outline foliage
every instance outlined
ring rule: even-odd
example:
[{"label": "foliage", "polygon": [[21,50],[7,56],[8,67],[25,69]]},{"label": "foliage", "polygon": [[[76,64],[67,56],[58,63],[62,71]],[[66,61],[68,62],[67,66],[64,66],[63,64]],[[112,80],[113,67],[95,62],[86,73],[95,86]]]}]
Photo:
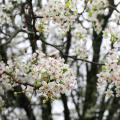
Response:
[{"label": "foliage", "polygon": [[[34,120],[35,118],[34,114],[32,114],[32,106],[30,106],[30,110],[27,106],[33,104],[32,98],[36,98],[39,104],[44,100],[47,104],[48,110],[45,115],[44,110],[46,107],[42,108],[43,112],[42,114],[43,119],[52,119],[51,114],[51,105],[50,100],[54,100],[60,98],[60,95],[63,103],[65,120],[72,119],[72,114],[70,117],[70,110],[67,104],[67,99],[71,98],[74,105],[74,109],[78,115],[73,115],[73,119],[92,120],[100,120],[107,119],[105,120],[119,119],[119,108],[120,104],[118,100],[120,96],[120,54],[119,50],[120,44],[120,12],[119,10],[120,2],[116,0],[50,0],[46,1],[42,0],[0,0],[0,61],[0,103],[1,117],[2,119],[7,116],[6,111],[13,107],[23,108],[27,114],[28,119]],[[21,100],[28,101],[23,104],[20,102]],[[104,115],[107,110],[108,115]],[[11,102],[7,100],[11,98]],[[107,100],[105,94],[107,94]]]}]

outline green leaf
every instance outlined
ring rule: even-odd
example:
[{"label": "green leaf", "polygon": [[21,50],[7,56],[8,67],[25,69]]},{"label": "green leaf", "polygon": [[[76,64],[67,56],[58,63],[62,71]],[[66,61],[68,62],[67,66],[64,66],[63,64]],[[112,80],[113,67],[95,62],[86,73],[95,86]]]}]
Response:
[{"label": "green leaf", "polygon": [[50,75],[46,72],[48,71],[41,73],[41,80],[45,80],[43,81],[49,82],[50,78]]},{"label": "green leaf", "polygon": [[91,17],[92,17],[93,13],[93,11],[91,10],[89,11],[88,12],[88,16]]},{"label": "green leaf", "polygon": [[107,68],[106,66],[102,66],[102,70],[104,71],[108,69]]},{"label": "green leaf", "polygon": [[61,71],[63,71],[63,73],[67,72],[68,70],[69,69],[65,68]]},{"label": "green leaf", "polygon": [[120,58],[116,59],[118,60],[118,64],[120,64]]},{"label": "green leaf", "polygon": [[59,83],[64,85],[65,83],[61,80]]},{"label": "green leaf", "polygon": [[118,40],[117,39],[115,35],[113,34],[111,34],[111,42],[114,43]]},{"label": "green leaf", "polygon": [[43,25],[42,23],[38,25],[37,30],[37,31],[41,33],[44,32],[45,28],[44,27],[44,23]]},{"label": "green leaf", "polygon": [[68,0],[65,4],[65,8],[66,8],[70,9],[71,5],[71,0]]},{"label": "green leaf", "polygon": [[35,88],[39,88],[41,85],[41,81],[40,80],[36,80],[34,83]]}]

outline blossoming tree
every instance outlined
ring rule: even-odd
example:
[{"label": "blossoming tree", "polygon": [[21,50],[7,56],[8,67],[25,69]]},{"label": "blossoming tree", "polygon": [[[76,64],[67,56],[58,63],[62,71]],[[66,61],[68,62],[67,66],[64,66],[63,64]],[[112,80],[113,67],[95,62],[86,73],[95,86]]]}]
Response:
[{"label": "blossoming tree", "polygon": [[[120,104],[119,100],[120,94],[120,39],[119,41],[120,33],[120,12],[119,10],[120,4],[119,0],[1,0],[0,3],[0,72],[0,116],[2,120],[13,120],[20,119],[22,120],[27,119],[32,120],[39,119],[48,120],[57,119],[52,112],[52,107],[54,106],[54,102],[62,100],[64,111],[64,119],[67,120],[75,119],[84,120],[118,120],[120,116]],[[73,108],[68,103],[73,104]],[[41,109],[43,112],[37,111]]]}]

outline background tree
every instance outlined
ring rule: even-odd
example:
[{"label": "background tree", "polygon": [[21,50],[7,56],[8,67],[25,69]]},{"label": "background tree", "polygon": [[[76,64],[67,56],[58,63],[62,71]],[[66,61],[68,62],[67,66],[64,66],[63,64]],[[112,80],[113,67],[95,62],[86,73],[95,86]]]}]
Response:
[{"label": "background tree", "polygon": [[[114,85],[112,87],[111,82],[107,82],[102,87],[100,83],[100,86],[103,90],[97,89],[97,83],[101,82],[101,79],[105,79],[107,81],[110,79],[109,77],[112,71],[118,70],[117,72],[120,73],[119,70],[120,67],[118,63],[114,68],[109,68],[113,64],[111,61],[109,65],[109,60],[115,60],[112,58],[117,58],[117,62],[119,62],[119,55],[113,56],[109,56],[116,53],[110,52],[114,49],[119,52],[120,43],[119,39],[120,25],[120,12],[119,10],[120,4],[119,0],[66,0],[60,1],[50,0],[46,1],[42,0],[1,0],[0,3],[0,60],[4,62],[7,65],[9,65],[9,60],[14,62],[16,57],[22,61],[27,61],[35,52],[39,49],[47,56],[55,59],[59,58],[59,56],[65,60],[64,63],[69,65],[73,70],[76,77],[76,81],[77,83],[75,87],[71,92],[66,94],[62,93],[59,95],[59,99],[53,101],[49,100],[43,104],[43,97],[39,96],[36,89],[31,92],[26,92],[27,86],[31,86],[36,87],[31,84],[25,83],[23,84],[17,81],[17,85],[13,86],[8,89],[2,87],[2,83],[3,79],[2,74],[2,68],[3,64],[1,61],[0,68],[0,116],[2,120],[16,120],[17,118],[21,120],[37,120],[41,119],[45,120],[60,119],[61,115],[65,120],[119,120],[120,116],[119,85],[119,79],[116,84],[113,80]],[[61,102],[64,109],[57,117],[57,112],[53,114],[54,106],[59,110],[61,106],[59,105]],[[110,69],[113,70],[107,75],[107,79],[105,75],[106,71],[104,70],[106,66]],[[113,93],[119,97],[112,97]],[[104,93],[111,95],[106,97]],[[120,74],[115,77],[119,78]],[[103,73],[99,73],[102,69]]]}]

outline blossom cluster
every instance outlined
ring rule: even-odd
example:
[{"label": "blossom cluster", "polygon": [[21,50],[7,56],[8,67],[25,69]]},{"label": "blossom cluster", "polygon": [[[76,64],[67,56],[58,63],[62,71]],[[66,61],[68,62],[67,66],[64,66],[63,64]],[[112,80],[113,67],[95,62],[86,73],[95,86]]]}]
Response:
[{"label": "blossom cluster", "polygon": [[9,4],[9,6],[4,5],[0,5],[0,9],[1,7],[0,12],[0,19],[1,17],[0,21],[1,25],[5,24],[6,22],[7,24],[11,22],[11,19],[9,14],[12,7],[12,4]]},{"label": "blossom cluster", "polygon": [[52,23],[56,24],[58,27],[59,28],[63,29],[61,30],[65,32],[69,30],[69,28],[75,20],[76,19],[77,11],[77,4],[79,0],[49,0],[47,4],[42,7],[44,8],[40,9],[38,8],[35,13],[36,13],[37,16],[41,16],[43,18],[40,18],[36,24],[36,27],[39,32],[42,32],[46,30],[47,32],[46,28],[47,30],[47,25],[49,25],[49,22],[52,21]]},{"label": "blossom cluster", "polygon": [[120,52],[118,50],[114,49],[112,49],[107,56],[105,65],[102,67],[102,71],[97,75],[98,77],[98,88],[101,88],[102,85],[108,84],[109,88],[108,86],[106,93],[108,96],[112,96],[114,95],[118,97],[119,95],[120,97]]},{"label": "blossom cluster", "polygon": [[1,26],[7,23],[8,24],[10,25],[13,21],[11,21],[15,19],[13,18],[12,17],[12,13],[13,15],[14,16],[16,12],[14,9],[16,8],[16,4],[17,6],[20,2],[21,4],[21,0],[9,0],[11,1],[8,0],[6,4],[0,4],[0,19],[1,17],[0,22],[1,23],[0,26]]},{"label": "blossom cluster", "polygon": [[87,19],[89,19],[89,21],[93,22],[94,26],[95,29],[96,27],[96,31],[99,33],[101,31],[101,27],[103,23],[102,19],[101,21],[102,16],[108,14],[108,9],[107,9],[109,5],[109,4],[108,0],[89,0],[87,4],[87,10],[86,8],[87,15]]},{"label": "blossom cluster", "polygon": [[4,91],[10,89],[12,89],[12,87],[19,84],[24,86],[27,87],[25,90],[31,92],[35,91],[46,100],[49,99],[53,99],[57,97],[61,93],[65,93],[74,88],[76,82],[75,81],[75,76],[72,71],[67,64],[64,64],[64,60],[61,58],[55,58],[44,56],[46,55],[39,51],[36,51],[32,56],[27,62],[22,62],[17,59],[16,59],[12,62],[13,61],[8,61],[7,65],[4,65],[2,62],[0,65],[0,83],[1,81],[0,89],[0,93],[1,95],[4,94]]},{"label": "blossom cluster", "polygon": [[89,0],[88,5],[87,3],[88,8],[87,6],[88,15],[90,18],[94,18],[90,20],[95,20],[96,17],[97,19],[97,15],[100,14],[104,14],[105,12],[105,8],[109,7],[108,6],[108,1],[106,0],[101,0],[97,1],[99,0],[95,0],[93,1],[94,0]]},{"label": "blossom cluster", "polygon": [[71,47],[71,54],[77,56],[79,58],[86,59],[88,57],[87,52],[86,46],[87,40],[88,35],[87,37],[87,31],[80,25],[79,24],[75,24],[73,28],[74,28],[71,32],[72,36],[72,40],[71,44],[72,42]]},{"label": "blossom cluster", "polygon": [[[119,44],[120,42],[120,27],[116,25],[112,26],[112,25],[106,29],[105,30],[103,33],[103,37],[106,39],[110,39],[111,43],[115,45],[115,44]],[[116,28],[117,26],[117,30]]]}]

